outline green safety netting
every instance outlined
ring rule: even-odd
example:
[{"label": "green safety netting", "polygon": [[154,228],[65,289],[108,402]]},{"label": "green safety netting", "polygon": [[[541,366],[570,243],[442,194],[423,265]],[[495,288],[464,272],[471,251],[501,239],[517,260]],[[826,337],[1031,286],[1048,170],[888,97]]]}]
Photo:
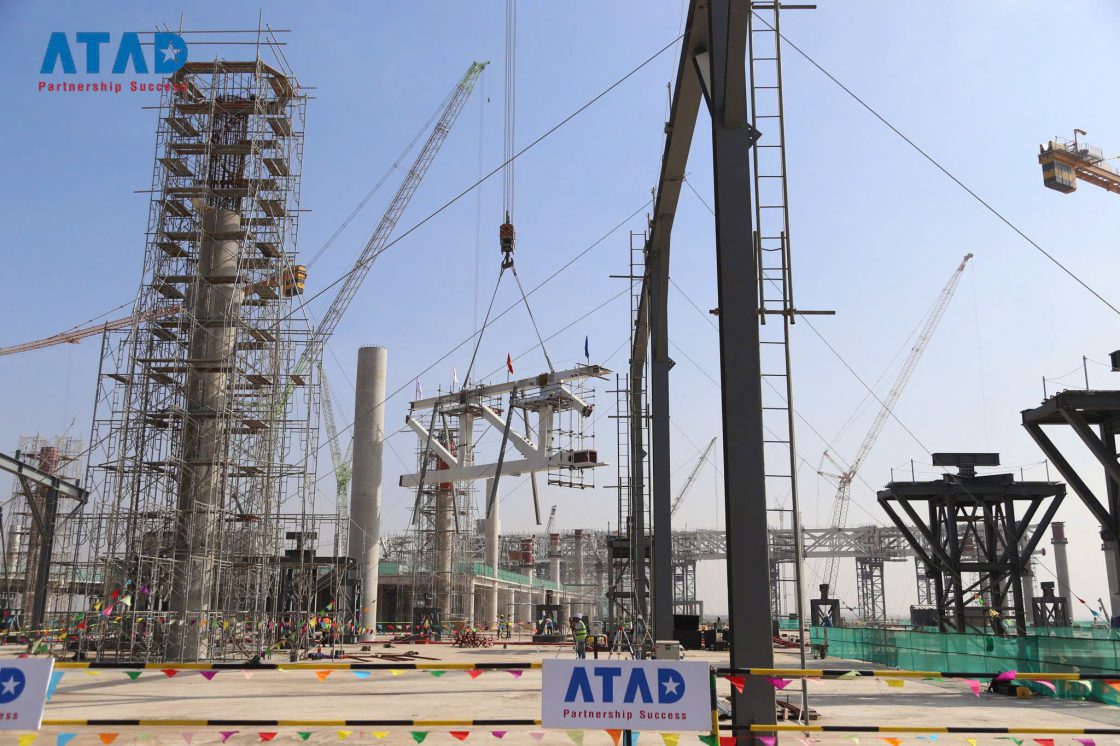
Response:
[{"label": "green safety netting", "polygon": [[[1120,642],[1114,630],[1085,628],[1048,628],[1045,632],[1024,637],[1005,637],[977,634],[942,633],[917,629],[814,627],[810,630],[813,644],[823,644],[827,632],[828,657],[865,661],[908,670],[989,673],[1010,670],[1029,672],[1078,672],[1096,674],[1116,674],[1116,685],[1120,687]],[[1054,681],[1058,696],[1065,699],[1089,699],[1120,706],[1120,692],[1107,681],[1090,681],[1091,689],[1071,682]],[[1026,685],[1039,695],[1054,696],[1045,685],[1030,683]]]}]

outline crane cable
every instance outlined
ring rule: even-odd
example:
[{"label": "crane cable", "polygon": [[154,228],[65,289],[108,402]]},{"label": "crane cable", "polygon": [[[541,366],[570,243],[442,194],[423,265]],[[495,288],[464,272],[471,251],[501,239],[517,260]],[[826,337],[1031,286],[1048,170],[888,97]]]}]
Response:
[{"label": "crane cable", "polygon": [[[502,177],[503,181],[503,210],[504,220],[499,229],[499,238],[502,260],[498,276],[482,328],[486,329],[501,281],[507,269],[511,270],[522,302],[526,310],[550,372],[556,372],[514,264],[514,254],[516,246],[516,234],[513,221],[515,194],[516,67],[516,0],[506,0],[503,151]],[[481,331],[476,342],[463,384],[464,389],[470,385],[470,377],[475,365],[482,337]]]}]

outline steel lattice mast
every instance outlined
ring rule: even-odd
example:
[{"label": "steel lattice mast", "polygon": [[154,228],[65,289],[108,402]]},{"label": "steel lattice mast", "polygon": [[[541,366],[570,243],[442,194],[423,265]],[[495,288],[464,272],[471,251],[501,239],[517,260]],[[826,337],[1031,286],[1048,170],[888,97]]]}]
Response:
[{"label": "steel lattice mast", "polygon": [[[855,457],[839,477],[830,526],[835,529],[845,529],[850,500],[851,484],[880,435],[885,425],[942,318],[958,286],[966,265],[973,255],[969,252],[964,257],[939,295],[930,310],[914,345],[899,372],[887,396],[880,401],[881,406]],[[836,586],[837,557],[829,557],[824,578],[832,588]]]},{"label": "steel lattice mast", "polygon": [[354,266],[347,274],[331,305],[316,328],[307,347],[301,368],[306,369],[311,361],[318,360],[326,341],[334,331],[375,261],[388,246],[390,237],[399,220],[472,92],[487,62],[473,62],[452,93],[438,121]]}]

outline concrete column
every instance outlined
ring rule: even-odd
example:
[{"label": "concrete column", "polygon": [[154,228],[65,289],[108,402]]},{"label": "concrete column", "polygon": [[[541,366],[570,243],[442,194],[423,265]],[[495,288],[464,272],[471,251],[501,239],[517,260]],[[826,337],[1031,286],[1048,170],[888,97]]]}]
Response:
[{"label": "concrete column", "polygon": [[[573,577],[579,587],[580,596],[585,596],[590,590],[589,578],[585,576],[584,554],[585,546],[583,529],[574,529],[574,538]],[[583,604],[573,598],[574,610],[587,614],[589,610],[585,609]]]},{"label": "concrete column", "polygon": [[[1032,557],[1026,555],[1021,576],[1022,593],[1024,600],[1024,609],[1027,623],[1032,626],[1036,623],[1034,612],[1033,599],[1037,594],[1035,587],[1035,581]],[[1020,546],[1021,550],[1026,543],[1025,538]]]},{"label": "concrete column", "polygon": [[[436,492],[435,519],[435,594],[434,605],[440,609],[444,621],[450,617],[452,606],[452,550],[454,511],[455,507],[454,482],[441,482]],[[441,468],[449,468],[446,464]],[[444,443],[445,447],[452,444]]]},{"label": "concrete column", "polygon": [[[355,409],[353,439],[353,452],[348,554],[357,567],[362,590],[361,626],[371,630],[376,628],[379,575],[379,550],[383,443],[385,435],[384,413],[387,373],[387,349],[378,345],[359,348],[355,389]],[[373,638],[371,631],[362,637],[365,642]]]},{"label": "concrete column", "polygon": [[549,535],[549,552],[550,574],[550,580],[559,585],[561,581],[561,538],[559,533],[554,533]]},{"label": "concrete column", "polygon": [[1102,546],[1106,567],[1106,574],[1110,601],[1109,606],[1113,617],[1120,616],[1120,578],[1117,573],[1117,568],[1120,564],[1120,557],[1118,557],[1116,541],[1105,541]]},{"label": "concrete column", "polygon": [[[503,613],[499,609],[499,593],[496,580],[500,562],[499,554],[501,525],[500,520],[500,491],[495,497],[494,504],[491,509],[490,516],[485,520],[486,526],[485,563],[493,569],[495,581],[489,590],[489,602],[486,607],[486,622],[491,625],[491,629],[496,629],[498,614]],[[492,478],[486,482],[486,495],[488,500],[494,486]]]},{"label": "concrete column", "polygon": [[242,227],[239,213],[209,206],[200,208],[204,235],[199,250],[196,281],[190,288],[184,303],[192,320],[188,344],[188,365],[185,384],[185,415],[182,426],[176,534],[174,542],[175,567],[169,607],[181,617],[180,637],[169,645],[168,657],[187,660],[209,657],[205,625],[188,623],[210,609],[214,594],[214,543],[220,534],[219,516],[225,497],[226,451],[229,423],[230,376],[244,291],[236,283],[241,243],[236,240],[217,240],[207,237],[214,234],[238,234]]},{"label": "concrete column", "polygon": [[475,610],[476,606],[475,602],[476,586],[475,580],[472,577],[469,581],[466,591],[467,593],[465,615],[467,626],[475,626]]},{"label": "concrete column", "polygon": [[1057,583],[1056,596],[1066,599],[1067,607],[1072,614],[1073,609],[1069,570],[1066,547],[1068,543],[1064,533],[1064,522],[1051,522],[1052,542],[1052,548],[1054,553],[1055,569]]}]

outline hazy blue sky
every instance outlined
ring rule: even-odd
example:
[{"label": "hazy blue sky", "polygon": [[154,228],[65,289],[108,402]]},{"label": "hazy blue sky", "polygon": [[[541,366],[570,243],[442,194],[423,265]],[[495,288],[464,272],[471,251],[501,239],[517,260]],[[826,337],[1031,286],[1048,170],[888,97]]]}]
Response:
[{"label": "hazy blue sky", "polygon": [[[814,323],[867,381],[878,379],[967,250],[977,255],[896,413],[930,450],[994,450],[1028,478],[1043,479],[1042,457],[1020,426],[1019,411],[1040,401],[1043,375],[1079,387],[1081,354],[1102,362],[1116,345],[1117,318],[794,53],[786,52],[786,80],[791,202],[799,305],[838,311]],[[1116,304],[1118,197],[1085,185],[1068,197],[1042,188],[1037,143],[1080,127],[1110,155],[1120,152],[1120,74],[1112,60],[1120,7],[1111,2],[887,2],[823,0],[820,10],[785,15],[785,34],[1008,217]],[[0,79],[5,115],[0,121],[0,185],[5,291],[0,296],[0,345],[50,335],[130,300],[139,282],[155,129],[154,96],[52,95],[35,91],[49,32],[145,30],[179,23],[182,4],[13,3],[0,1]],[[303,255],[315,253],[433,112],[472,59],[493,62],[401,222],[406,229],[501,161],[503,2],[297,3],[268,3],[266,21],[288,30],[286,55],[305,84],[316,87],[308,108],[300,244]],[[677,67],[674,47],[526,155],[517,170],[518,267],[532,287],[634,213],[634,218],[532,297],[539,324],[549,335],[625,289],[612,275],[627,272],[629,230],[640,231],[658,166],[669,81]],[[406,387],[387,409],[391,429],[401,423],[415,376],[473,330],[497,273],[501,191],[496,178],[401,242],[379,260],[329,346],[328,369],[344,413],[350,409],[356,346],[377,342],[390,348],[390,388]],[[680,34],[682,4],[675,1],[520,4],[517,129],[519,145],[536,137]],[[0,449],[9,450],[23,433],[87,435],[98,355],[96,341],[3,359],[0,363]],[[682,481],[700,449],[719,429],[717,334],[676,290],[671,301],[675,481]],[[796,406],[849,459],[874,413],[870,407],[838,434],[866,392],[813,335],[799,326],[795,341]],[[711,218],[703,204],[686,189],[675,228],[672,277],[702,310],[716,306]],[[579,360],[588,334],[593,358],[624,369],[628,311],[625,294],[548,343],[556,362]],[[1058,515],[1068,522],[1075,593],[1089,600],[1105,594],[1099,542],[1090,517],[1072,494]],[[601,471],[595,491],[545,490],[561,527],[598,527],[614,519],[613,468]],[[396,186],[392,179],[313,269],[307,292],[316,292],[350,266]],[[892,466],[933,473],[923,449],[892,421],[861,473],[875,488],[887,482]],[[534,344],[527,317],[512,312],[486,332],[479,368],[493,371]],[[387,530],[403,529],[411,497],[395,485],[415,447],[411,436],[398,435],[387,455],[384,512]],[[255,28],[258,8],[247,4],[195,2],[184,16],[187,28]],[[689,526],[717,526],[722,517],[720,481],[708,466],[680,514]],[[827,522],[834,487],[807,468],[800,472],[806,524]],[[700,115],[689,180],[709,202],[711,185],[706,114]],[[915,600],[910,563],[889,567],[888,609],[899,613]],[[471,351],[465,346],[420,379],[428,391],[464,372]],[[865,484],[856,482],[850,523],[888,523]],[[503,502],[505,526],[524,530],[532,522],[528,490],[521,487]],[[725,588],[716,567],[706,569],[699,586],[711,612],[725,609]],[[803,458],[816,466],[826,445],[804,427],[797,433]],[[599,451],[614,461],[613,419],[597,423]],[[1116,386],[1106,366],[1089,363],[1093,386]],[[854,572],[844,566],[840,595],[854,601]],[[544,366],[539,352],[517,359],[518,373]],[[1077,458],[1095,486],[1103,481],[1087,458]],[[319,485],[328,503],[333,479],[326,475]],[[612,397],[600,386],[600,413]],[[475,268],[483,297],[476,310]],[[515,299],[506,285],[499,308]]]}]

